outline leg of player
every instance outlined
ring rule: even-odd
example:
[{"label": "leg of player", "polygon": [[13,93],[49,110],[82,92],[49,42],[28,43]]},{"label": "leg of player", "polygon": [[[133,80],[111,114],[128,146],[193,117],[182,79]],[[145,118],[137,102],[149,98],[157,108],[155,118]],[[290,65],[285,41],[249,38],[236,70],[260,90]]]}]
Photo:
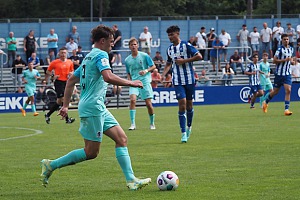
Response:
[{"label": "leg of player", "polygon": [[131,94],[130,97],[130,108],[129,112],[130,116],[131,126],[130,125],[129,130],[135,130],[136,128],[135,120],[136,110],[136,106],[135,108],[136,102],[136,96],[135,94]]},{"label": "leg of player", "polygon": [[179,119],[179,123],[181,130],[181,134],[182,134],[181,138],[181,142],[184,143],[188,142],[187,141],[186,126],[186,98],[185,98],[178,100],[179,109],[178,114]]},{"label": "leg of player", "polygon": [[155,124],[155,116],[153,106],[150,98],[146,99],[145,98],[146,107],[147,107],[150,120],[150,128],[151,130],[155,130],[156,129]]},{"label": "leg of player", "polygon": [[30,96],[29,99],[30,99],[32,112],[35,113],[32,115],[37,116],[40,114],[37,112],[36,113],[36,108],[34,100],[34,96]]},{"label": "leg of player", "polygon": [[26,110],[25,112],[27,105],[28,107],[28,105],[30,101],[29,97],[25,102],[23,106],[20,110],[22,112],[22,116],[24,116],[25,118],[26,114]]},{"label": "leg of player", "polygon": [[187,107],[186,105],[187,111],[186,109],[187,117],[187,127],[186,132],[187,138],[188,140],[192,131],[192,124],[194,112],[193,105],[193,100],[187,100]]},{"label": "leg of player", "polygon": [[289,111],[290,103],[290,97],[291,89],[291,85],[285,84],[284,83],[285,95],[285,110],[284,115],[289,116],[293,114],[291,113],[293,112]]},{"label": "leg of player", "polygon": [[127,183],[127,187],[131,190],[137,190],[142,188],[149,184],[151,182],[151,178],[141,179],[136,178],[133,171],[129,154],[127,146],[127,137],[125,133],[121,127],[117,125],[105,131],[104,134],[111,138],[116,143],[115,148],[116,157],[124,175]]},{"label": "leg of player", "polygon": [[266,113],[267,113],[268,104],[275,95],[277,95],[280,90],[280,88],[277,88],[275,87],[272,92],[268,93],[265,97],[265,101],[263,103],[263,112]]}]

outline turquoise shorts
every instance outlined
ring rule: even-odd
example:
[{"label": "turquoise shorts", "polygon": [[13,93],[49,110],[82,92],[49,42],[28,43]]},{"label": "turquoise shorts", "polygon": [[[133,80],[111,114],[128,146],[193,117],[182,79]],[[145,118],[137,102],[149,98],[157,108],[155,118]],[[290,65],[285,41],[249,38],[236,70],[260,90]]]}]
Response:
[{"label": "turquoise shorts", "polygon": [[34,95],[36,92],[36,87],[32,87],[25,84],[25,90],[27,94],[28,97],[33,96],[34,96]]},{"label": "turquoise shorts", "polygon": [[271,82],[270,84],[262,85],[262,87],[264,91],[268,91],[274,88],[273,87],[272,83]]},{"label": "turquoise shorts", "polygon": [[143,85],[143,88],[138,88],[130,87],[129,91],[129,95],[135,94],[135,95],[139,97],[143,100],[148,99],[152,99],[153,97],[153,92],[152,87],[150,83]]},{"label": "turquoise shorts", "polygon": [[112,127],[119,125],[119,124],[112,114],[107,110],[103,112],[101,116],[86,117],[81,117],[80,120],[80,126],[79,131],[84,139],[97,142],[102,142],[103,132],[104,132]]}]

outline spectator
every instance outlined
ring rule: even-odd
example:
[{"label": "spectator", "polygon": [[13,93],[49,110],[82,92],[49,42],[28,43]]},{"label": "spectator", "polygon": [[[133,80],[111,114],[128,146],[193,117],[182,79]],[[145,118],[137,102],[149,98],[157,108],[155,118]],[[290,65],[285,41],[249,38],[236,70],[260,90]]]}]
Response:
[{"label": "spectator", "polygon": [[165,62],[162,57],[160,53],[160,51],[156,51],[155,57],[153,57],[153,60],[156,66],[156,68],[158,71],[159,74],[160,72],[161,67],[162,69],[162,64],[165,64]]},{"label": "spectator", "polygon": [[55,54],[53,50],[50,50],[47,56],[46,57],[45,61],[45,65],[50,65],[50,64],[54,59],[55,61]]},{"label": "spectator", "polygon": [[225,47],[228,47],[230,45],[231,41],[231,37],[229,33],[228,33],[223,29],[222,28],[221,33],[219,36],[220,41],[222,41],[224,45],[225,48],[223,49],[222,50],[220,53],[220,60],[222,56],[221,55],[224,54],[224,62],[227,62],[227,53],[228,49]]},{"label": "spectator", "polygon": [[45,99],[47,98],[46,96],[46,92],[47,82],[44,80],[41,81],[42,86],[38,88],[40,89],[37,90],[36,101],[38,103],[45,103]]},{"label": "spectator", "polygon": [[77,88],[75,84],[73,91],[73,93],[72,93],[70,102],[78,102],[80,99],[80,92]]},{"label": "spectator", "polygon": [[234,72],[230,66],[229,62],[228,64],[227,62],[225,66],[222,70],[222,75],[223,85],[228,86],[232,86],[232,81],[234,73]]},{"label": "spectator", "polygon": [[35,39],[34,35],[34,31],[32,30],[30,30],[28,34],[24,39],[24,51],[26,55],[26,60],[27,62],[30,57],[31,57],[32,53],[36,51],[37,47],[36,39]]},{"label": "spectator", "polygon": [[197,86],[211,86],[212,83],[210,79],[206,74],[206,70],[204,68],[201,72],[201,74],[198,78]]},{"label": "spectator", "polygon": [[113,53],[115,58],[115,62],[112,64],[115,65],[122,66],[121,54],[119,50],[121,49],[122,43],[122,34],[120,30],[119,30],[117,25],[115,23],[112,28],[114,32],[114,45],[112,49],[113,51],[114,49]]},{"label": "spectator", "polygon": [[260,35],[257,30],[257,27],[253,27],[253,31],[249,34],[249,38],[251,46],[253,53],[254,54],[258,54],[259,50]]},{"label": "spectator", "polygon": [[205,27],[201,27],[200,32],[197,32],[195,36],[197,43],[198,48],[200,49],[199,51],[202,56],[202,60],[204,60],[205,54],[206,43],[207,39],[206,36],[206,32],[205,34],[206,30]]},{"label": "spectator", "polygon": [[[206,36],[208,42],[207,45],[208,48],[212,48],[212,44],[215,39],[216,35],[215,33],[215,29],[213,28],[211,28],[210,31]],[[210,51],[212,50],[208,49],[207,60],[210,61]]]},{"label": "spectator", "polygon": [[54,28],[50,29],[50,33],[47,36],[48,48],[48,52],[49,54],[50,50],[53,50],[54,52],[55,57],[57,55],[58,41],[58,35],[56,34],[54,29],[52,29]]},{"label": "spectator", "polygon": [[158,87],[158,83],[161,83],[161,76],[157,69],[154,69],[152,73],[151,72],[151,76],[152,80],[151,83],[152,88],[156,88]]},{"label": "spectator", "polygon": [[272,31],[273,41],[273,53],[275,53],[279,46],[281,42],[281,36],[284,32],[284,30],[281,26],[281,22],[279,21],[277,21],[276,24],[275,28],[274,26]]},{"label": "spectator", "polygon": [[84,51],[83,53],[82,51],[82,47],[80,46],[78,46],[78,50],[77,50],[76,54],[79,58],[79,63],[80,65],[85,57]]},{"label": "spectator", "polygon": [[237,39],[240,44],[241,50],[241,56],[242,62],[248,58],[247,56],[248,52],[248,42],[249,30],[248,32],[246,24],[243,24],[242,27],[241,31],[240,29],[237,35]]},{"label": "spectator", "polygon": [[165,88],[169,88],[172,87],[172,74],[171,73],[167,73],[166,76],[165,80],[163,81],[163,85]]},{"label": "spectator", "polygon": [[240,67],[242,71],[242,74],[244,74],[244,70],[242,62],[240,57],[238,53],[238,50],[235,50],[233,55],[230,58],[230,65],[236,75],[237,73],[237,67]]},{"label": "spectator", "polygon": [[295,29],[291,27],[291,23],[287,23],[287,28],[285,29],[285,33],[288,35],[289,39],[289,45],[294,48],[294,37],[296,34],[296,33]]},{"label": "spectator", "polygon": [[151,54],[151,50],[152,36],[150,32],[149,33],[148,28],[146,25],[144,28],[144,31],[140,34],[139,39],[141,46],[141,51],[147,53],[148,53],[149,56]]},{"label": "spectator", "polygon": [[190,38],[188,42],[193,46],[196,48],[198,48],[197,45],[197,41],[195,37],[194,36],[190,36]]},{"label": "spectator", "polygon": [[300,83],[300,64],[297,59],[298,58],[294,57],[293,60],[291,67],[292,83]]},{"label": "spectator", "polygon": [[269,50],[270,58],[273,58],[273,54],[271,46],[272,31],[271,28],[268,27],[267,23],[263,23],[263,28],[260,33],[261,40],[262,44],[262,50],[263,54],[264,52],[268,53]]},{"label": "spectator", "polygon": [[224,48],[225,47],[222,41],[220,41],[219,37],[216,37],[212,44],[213,49],[210,51],[210,55],[213,68],[214,73],[216,71],[215,67],[216,63],[217,60],[218,64],[217,62],[218,65],[218,71],[221,72],[222,72],[220,64],[220,53]]},{"label": "spectator", "polygon": [[28,58],[28,63],[32,62],[33,66],[34,69],[39,66],[40,66],[40,61],[39,56],[38,58],[35,52],[34,52],[32,53],[30,58]]},{"label": "spectator", "polygon": [[77,53],[78,47],[77,42],[76,44],[73,38],[70,38],[70,40],[67,44],[66,42],[65,48],[66,46],[68,53],[68,58],[73,55],[73,51],[74,49]]},{"label": "spectator", "polygon": [[14,78],[14,84],[18,86],[18,89],[21,89],[22,81],[23,69],[25,69],[26,63],[27,62],[23,61],[20,55],[17,55],[15,60],[13,61],[12,68],[12,74]]},{"label": "spectator", "polygon": [[72,30],[69,34],[66,39],[66,43],[68,43],[70,40],[70,38],[73,38],[74,42],[78,45],[80,41],[80,37],[78,32],[77,31],[77,26],[73,26],[72,29]]},{"label": "spectator", "polygon": [[15,37],[14,36],[14,32],[9,32],[9,37],[6,38],[7,48],[8,51],[7,56],[8,56],[7,67],[12,67],[12,65],[14,61],[16,58],[16,51],[17,49],[16,44],[17,42]]},{"label": "spectator", "polygon": [[73,50],[72,53],[72,57],[71,55],[69,59],[73,62],[74,67],[74,71],[78,68],[80,64],[78,63],[80,63],[79,56],[77,56],[76,51],[77,50]]},{"label": "spectator", "polygon": [[296,53],[296,57],[299,58],[300,58],[300,36],[297,40],[297,47],[296,51],[297,49]]}]

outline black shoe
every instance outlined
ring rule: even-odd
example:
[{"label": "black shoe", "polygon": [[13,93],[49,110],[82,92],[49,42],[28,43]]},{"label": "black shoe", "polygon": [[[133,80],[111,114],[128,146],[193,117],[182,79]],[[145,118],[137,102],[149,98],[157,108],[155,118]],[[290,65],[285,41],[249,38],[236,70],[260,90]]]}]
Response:
[{"label": "black shoe", "polygon": [[45,116],[45,120],[47,124],[50,124],[50,117],[47,116],[47,114],[43,115]]},{"label": "black shoe", "polygon": [[70,117],[66,122],[68,124],[70,124],[74,122],[75,120],[75,119]]}]

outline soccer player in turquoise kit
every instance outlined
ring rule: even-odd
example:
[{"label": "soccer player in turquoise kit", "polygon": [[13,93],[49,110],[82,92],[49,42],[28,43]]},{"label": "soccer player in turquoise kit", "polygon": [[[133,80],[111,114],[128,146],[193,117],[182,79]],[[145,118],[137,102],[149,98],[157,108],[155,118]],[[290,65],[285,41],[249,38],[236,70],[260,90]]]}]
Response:
[{"label": "soccer player in turquoise kit", "polygon": [[154,111],[151,100],[153,97],[153,92],[151,84],[151,71],[155,69],[156,67],[153,61],[149,55],[143,52],[138,51],[138,40],[135,38],[131,38],[129,41],[129,47],[131,51],[131,55],[130,55],[125,59],[125,63],[127,75],[128,80],[140,80],[143,84],[143,88],[130,87],[129,91],[130,99],[130,115],[131,125],[128,130],[135,130],[136,128],[135,120],[136,110],[136,101],[138,95],[141,99],[145,100],[146,106],[147,107],[150,120],[150,129],[155,130],[156,128],[154,123],[155,117]]},{"label": "soccer player in turquoise kit", "polygon": [[283,86],[285,91],[285,107],[284,116],[288,116],[292,115],[292,113],[289,109],[290,105],[290,96],[292,84],[291,70],[290,67],[293,55],[294,48],[289,45],[289,38],[287,34],[282,34],[281,37],[282,41],[282,45],[278,48],[274,56],[273,61],[276,65],[276,68],[274,82],[274,87],[273,91],[268,94],[265,98],[265,102],[263,102],[263,113],[267,113],[268,104],[274,96],[278,94],[280,90],[281,86]]},{"label": "soccer player in turquoise kit", "polygon": [[22,80],[25,85],[25,89],[28,96],[28,98],[22,108],[20,109],[24,118],[26,115],[26,108],[29,103],[31,103],[31,108],[34,116],[38,116],[40,114],[36,112],[36,109],[34,101],[34,95],[36,92],[36,83],[37,79],[40,79],[41,77],[38,71],[39,70],[33,69],[33,62],[29,62],[28,65],[28,69],[23,72],[23,75]]},{"label": "soccer player in turquoise kit", "polygon": [[193,106],[193,100],[195,92],[195,82],[193,66],[193,62],[203,59],[201,55],[198,50],[189,43],[180,39],[180,28],[177,26],[170,26],[166,31],[169,39],[172,44],[168,47],[167,52],[167,62],[164,70],[162,74],[162,79],[163,79],[172,66],[173,73],[172,78],[172,82],[174,86],[176,97],[178,101],[179,111],[178,110],[179,123],[181,130],[181,142],[186,143],[191,134],[193,115],[194,111]]},{"label": "soccer player in turquoise kit", "polygon": [[79,131],[84,139],[85,144],[84,148],[74,150],[63,156],[54,160],[44,159],[41,161],[42,173],[42,183],[45,187],[48,183],[48,180],[54,170],[88,160],[96,158],[100,150],[103,134],[115,141],[115,147],[116,157],[121,168],[126,178],[127,186],[130,190],[137,190],[147,185],[151,182],[151,178],[141,179],[136,178],[133,171],[130,158],[127,147],[127,137],[125,133],[111,113],[107,110],[104,104],[107,87],[108,84],[136,87],[143,87],[141,81],[131,81],[118,77],[112,73],[109,63],[109,58],[107,52],[110,52],[113,45],[113,29],[102,25],[100,25],[91,30],[94,47],[90,53],[85,57],[81,65],[69,79],[66,86],[65,90],[63,106],[58,113],[64,118],[67,116],[69,103],[75,83],[80,82],[81,90],[81,95],[78,108],[80,119],[80,126]]},{"label": "soccer player in turquoise kit", "polygon": [[[265,52],[264,54],[263,52],[263,60],[264,61],[260,62],[259,68],[260,66],[260,71],[264,72],[260,74],[260,83],[262,87],[263,91],[267,92],[265,94],[266,97],[268,94],[268,93],[272,92],[273,88],[272,81],[271,83],[270,76],[270,65],[268,61],[267,61],[269,54]],[[264,97],[260,97],[260,105],[262,109],[263,100],[264,102]]]}]

